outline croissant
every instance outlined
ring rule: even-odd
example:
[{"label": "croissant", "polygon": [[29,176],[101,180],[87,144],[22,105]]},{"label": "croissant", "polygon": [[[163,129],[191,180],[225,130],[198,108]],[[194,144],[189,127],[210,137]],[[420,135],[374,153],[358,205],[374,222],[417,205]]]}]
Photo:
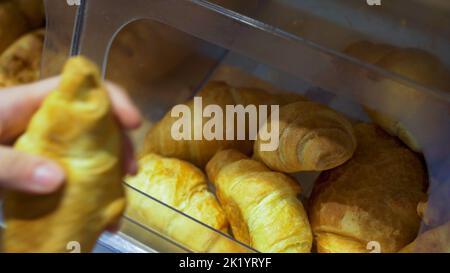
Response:
[{"label": "croissant", "polygon": [[[344,163],[352,157],[357,145],[351,124],[344,116],[329,108],[313,102],[304,101],[300,101],[280,107],[280,113],[278,125],[279,129],[279,144],[278,148],[272,151],[263,151],[262,148],[267,142],[259,139],[255,142],[254,149],[254,158],[260,160],[273,170],[283,172],[292,173],[302,171],[320,171],[330,169],[340,165]],[[266,123],[261,130],[266,130],[272,126],[270,118]]]},{"label": "croissant", "polygon": [[260,162],[248,158],[243,154],[234,150],[225,150],[217,153],[205,167],[209,178],[215,184],[217,196],[229,220],[233,234],[237,240],[247,244],[262,252],[275,253],[297,252],[306,253],[311,251],[312,241],[312,236],[308,218],[302,204],[297,197],[301,190],[299,184],[285,174],[271,171]]},{"label": "croissant", "polygon": [[343,165],[331,170],[323,172],[316,181],[310,201],[309,212],[311,223],[317,246],[318,252],[369,252],[366,248],[370,242],[379,242],[382,252],[396,252],[409,243],[416,237],[420,224],[420,219],[416,211],[417,205],[425,197],[426,179],[426,171],[421,160],[416,154],[405,147],[394,138],[388,135],[374,125],[368,124],[357,124],[354,129],[358,143],[358,147],[352,159]]},{"label": "croissant", "polygon": [[209,192],[206,178],[202,171],[190,163],[178,159],[162,157],[156,154],[148,154],[139,160],[140,170],[136,176],[127,178],[126,181],[132,188],[127,191],[129,205],[127,211],[128,216],[145,225],[158,231],[197,252],[240,252],[244,249],[236,243],[226,239],[198,223],[177,212],[173,212],[154,201],[150,200],[147,196],[136,193],[136,189],[211,227],[226,234],[228,230],[228,221],[222,209],[213,194]]},{"label": "croissant", "polygon": [[5,87],[32,82],[39,79],[39,75],[44,38],[45,34],[44,30],[39,30],[25,35],[10,46],[0,57],[0,87]]},{"label": "croissant", "polygon": [[[378,66],[392,72],[399,74],[426,86],[430,86],[442,90],[450,92],[450,73],[445,67],[436,57],[420,49],[406,48],[398,48],[393,46],[381,44],[374,44],[366,41],[362,41],[351,45],[345,50],[346,53],[359,59]],[[421,148],[416,138],[404,124],[385,114],[370,108],[365,108],[372,120],[390,134],[399,138],[414,151],[420,152]],[[397,95],[398,99],[387,98],[381,102],[383,109],[395,109],[399,107],[401,98],[414,96],[415,107],[419,108],[422,100],[419,94],[412,94],[409,90],[395,87],[388,84],[384,87],[393,89],[393,93]]]},{"label": "croissant", "polygon": [[[143,154],[154,153],[177,158],[189,161],[200,167],[204,167],[208,161],[218,150],[230,148],[239,150],[246,154],[251,154],[253,143],[248,137],[244,140],[175,140],[171,135],[171,128],[178,118],[172,118],[170,112],[149,131],[146,137]],[[224,110],[226,105],[235,105],[240,104],[245,106],[250,105],[272,105],[285,104],[289,101],[297,99],[300,100],[305,98],[298,95],[272,95],[262,90],[249,88],[234,88],[222,82],[210,82],[205,87],[198,95],[203,99],[203,107],[214,104],[219,106]],[[193,134],[196,130],[203,132],[203,128],[195,128],[196,124],[192,122],[192,139],[194,139]],[[185,104],[193,111],[194,104],[192,100]],[[203,118],[203,125],[210,119]],[[226,139],[225,132],[222,139]],[[224,119],[223,124],[226,124]]]},{"label": "croissant", "polygon": [[41,107],[33,117],[25,134],[21,136],[14,147],[18,150],[47,157],[58,162],[64,169],[67,177],[65,185],[53,194],[41,196],[9,191],[5,193],[4,212],[6,227],[3,240],[3,252],[65,252],[67,245],[73,242],[79,243],[82,253],[91,251],[102,231],[107,227],[115,224],[120,218],[125,207],[124,189],[122,185],[121,142],[119,127],[112,113],[108,95],[101,82],[98,68],[82,56],[69,59],[65,66],[59,87],[46,98]]},{"label": "croissant", "polygon": [[427,231],[418,236],[412,243],[403,248],[400,252],[405,253],[450,253],[450,221],[444,224]]}]

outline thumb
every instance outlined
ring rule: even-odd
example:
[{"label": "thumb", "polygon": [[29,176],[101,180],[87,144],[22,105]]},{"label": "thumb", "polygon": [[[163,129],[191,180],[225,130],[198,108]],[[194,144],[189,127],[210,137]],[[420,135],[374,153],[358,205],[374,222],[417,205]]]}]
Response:
[{"label": "thumb", "polygon": [[47,80],[41,81],[35,83],[2,89],[0,91],[0,143],[10,142],[22,133],[26,128],[30,120],[35,112],[39,107],[44,99],[50,92],[50,91],[55,89],[59,79],[57,78],[52,78]]},{"label": "thumb", "polygon": [[36,194],[47,194],[52,192],[61,186],[65,178],[64,170],[54,162],[40,157],[16,151],[11,148],[0,146],[0,188]]}]

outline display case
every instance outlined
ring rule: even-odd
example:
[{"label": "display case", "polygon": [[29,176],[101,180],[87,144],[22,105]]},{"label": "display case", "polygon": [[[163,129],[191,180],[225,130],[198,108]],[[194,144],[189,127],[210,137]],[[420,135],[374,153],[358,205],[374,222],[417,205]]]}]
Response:
[{"label": "display case", "polygon": [[[364,0],[339,1],[325,0],[256,0],[252,1],[160,0],[82,0],[79,5],[70,5],[59,0],[46,0],[47,20],[47,35],[42,77],[58,74],[67,56],[79,54],[86,56],[100,66],[104,77],[125,87],[144,115],[145,121],[143,127],[132,134],[138,154],[146,133],[170,108],[191,98],[208,82],[217,80],[224,81],[233,86],[259,87],[273,93],[288,91],[303,95],[312,100],[328,106],[344,114],[353,122],[359,121],[370,122],[372,118],[366,109],[380,113],[399,124],[416,140],[415,152],[426,165],[428,206],[421,212],[423,219],[418,235],[445,224],[450,220],[449,202],[450,198],[450,94],[447,88],[450,84],[449,74],[443,73],[442,84],[436,84],[361,58],[345,49],[359,41],[365,40],[361,50],[371,53],[373,43],[383,44],[398,48],[414,48],[433,56],[448,71],[450,65],[450,5],[446,0],[380,1],[381,5],[370,5]],[[100,251],[135,252],[184,252],[209,250],[194,250],[154,227],[148,226],[125,214],[121,232],[115,235],[105,234],[99,240]],[[132,194],[145,196],[148,202],[169,214],[180,214],[212,236],[217,236],[236,245],[240,253],[257,251],[237,241],[230,236],[215,230],[125,183]],[[319,173],[315,172],[294,173],[303,190],[301,198],[306,204]]]}]

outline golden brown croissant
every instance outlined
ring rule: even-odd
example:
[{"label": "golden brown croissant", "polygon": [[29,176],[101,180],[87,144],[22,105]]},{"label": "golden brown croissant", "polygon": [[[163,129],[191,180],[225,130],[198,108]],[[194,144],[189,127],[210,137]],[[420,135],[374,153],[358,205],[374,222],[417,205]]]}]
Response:
[{"label": "golden brown croissant", "polygon": [[0,57],[0,88],[5,87],[32,82],[38,80],[40,75],[40,67],[45,33],[44,30],[39,30],[25,35],[10,46]]},{"label": "golden brown croissant", "polygon": [[450,222],[447,223],[427,231],[418,236],[416,240],[401,250],[400,252],[405,253],[450,253]]},{"label": "golden brown croissant", "polygon": [[[149,153],[157,153],[166,156],[179,158],[191,162],[200,167],[204,167],[208,161],[218,150],[230,148],[239,150],[247,154],[251,154],[253,143],[247,136],[246,140],[176,140],[172,138],[171,131],[173,124],[179,119],[171,117],[170,112],[150,130],[146,138],[144,148],[144,154]],[[245,106],[250,105],[273,105],[284,104],[293,99],[301,100],[305,98],[300,96],[286,95],[272,95],[262,90],[249,88],[234,88],[222,82],[210,82],[198,95],[203,99],[203,107],[214,104],[219,105],[223,110],[228,105],[234,105],[241,104]],[[203,132],[203,128],[196,128],[193,126],[199,126],[192,121],[192,139],[194,139],[193,135],[196,130]],[[192,100],[185,104],[193,111],[194,104]],[[203,125],[210,119],[203,118]],[[224,132],[223,139],[225,139],[225,132],[228,128],[224,128]],[[223,123],[225,127],[225,119]]]},{"label": "golden brown croissant", "polygon": [[8,252],[66,252],[66,246],[73,242],[79,243],[82,252],[92,251],[98,237],[105,228],[116,223],[120,218],[125,207],[124,189],[122,185],[121,138],[119,127],[112,113],[108,95],[101,82],[100,74],[96,66],[83,57],[76,57],[69,60],[64,69],[59,87],[47,97],[41,107],[32,119],[26,132],[17,142],[15,146],[18,150],[47,157],[57,161],[66,171],[66,184],[55,193],[43,196],[14,192],[5,193],[4,213],[6,228],[3,240],[3,251]]},{"label": "golden brown croissant", "polygon": [[[174,158],[167,158],[154,154],[148,154],[139,160],[140,170],[136,176],[126,178],[127,183],[134,188],[178,210],[211,227],[224,233],[228,233],[228,222],[222,209],[213,194],[209,192],[206,178],[202,171],[190,163]],[[136,193],[134,189],[128,189],[127,194],[129,204],[126,215],[137,221],[164,234],[191,249],[198,252],[239,252],[244,248],[233,242],[220,236],[211,230],[179,213],[171,211],[167,208],[143,195]]]},{"label": "golden brown croissant", "polygon": [[[344,116],[329,108],[313,102],[301,101],[280,107],[279,126],[279,144],[278,149],[271,151],[264,151],[261,149],[267,142],[259,139],[255,142],[254,149],[254,157],[263,162],[272,170],[291,173],[302,171],[320,171],[333,168],[342,164],[351,158],[357,146],[356,140],[353,133],[353,129],[351,124]],[[271,119],[268,119],[262,130],[267,130],[264,128],[272,126]]]},{"label": "golden brown croissant", "polygon": [[301,190],[300,186],[287,175],[270,170],[260,162],[248,158],[243,154],[234,150],[225,150],[217,153],[207,165],[206,169],[209,178],[215,185],[218,198],[223,207],[228,218],[235,238],[262,252],[274,253],[283,252],[311,252],[312,236],[308,218],[302,204],[297,197]]},{"label": "golden brown croissant", "polygon": [[426,179],[426,172],[420,158],[393,138],[374,125],[368,124],[359,124],[354,127],[358,143],[358,147],[352,159],[345,164],[335,169],[323,172],[316,182],[310,201],[309,213],[312,227],[317,246],[319,252],[368,252],[367,247],[370,242],[379,242],[382,252],[396,252],[409,243],[416,237],[420,224],[420,219],[416,211],[417,204],[425,197]]},{"label": "golden brown croissant", "polygon": [[[440,61],[432,55],[420,49],[406,48],[398,48],[393,46],[381,44],[376,44],[365,41],[361,41],[350,45],[344,52],[359,59],[406,77],[426,86],[430,86],[445,91],[450,91],[450,73]],[[397,136],[414,151],[421,152],[420,146],[414,135],[400,122],[385,114],[377,110],[366,108],[367,112],[372,120],[393,136]],[[400,88],[388,84],[384,87],[392,89],[399,99],[413,96],[417,97],[415,100],[416,107],[420,107],[421,99],[418,94],[412,94],[409,90]],[[380,103],[384,109],[395,109],[402,103],[389,97]]]}]

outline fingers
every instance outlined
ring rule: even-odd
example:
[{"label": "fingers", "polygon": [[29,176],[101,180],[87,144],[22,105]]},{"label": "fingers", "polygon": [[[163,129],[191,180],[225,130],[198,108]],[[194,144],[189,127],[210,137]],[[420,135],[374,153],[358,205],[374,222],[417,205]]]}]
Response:
[{"label": "fingers", "polygon": [[0,188],[2,188],[36,194],[47,194],[52,192],[59,188],[63,183],[65,179],[65,174],[61,167],[52,161],[13,150],[13,149],[0,146]]},{"label": "fingers", "polygon": [[[35,193],[47,193],[51,192],[60,186],[64,179],[64,174],[61,168],[54,163],[38,157],[28,155],[6,148],[0,146],[0,186],[17,190]],[[0,143],[7,143],[18,137],[24,131],[32,116],[39,107],[44,99],[51,91],[56,89],[59,81],[59,77],[55,77],[35,83],[5,89],[1,90],[0,99]],[[125,91],[118,86],[112,83],[106,83],[107,88],[110,95],[114,113],[124,130],[128,130],[138,128],[141,124],[142,119],[138,109],[134,105]],[[124,133],[123,141],[124,167],[127,173],[134,174],[137,172],[137,164],[134,158],[134,153],[132,144],[128,136]]]},{"label": "fingers", "polygon": [[58,78],[49,78],[51,79],[41,81],[33,84],[29,84],[10,88],[2,89],[0,95],[0,143],[5,143],[10,141],[18,136],[25,130],[28,123],[35,111],[37,110],[48,93],[55,89],[58,83]]},{"label": "fingers", "polygon": [[136,129],[136,128],[140,127],[142,120],[140,113],[128,95],[122,88],[115,84],[110,82],[106,82],[107,89],[110,95],[111,101],[115,115],[124,130],[122,132],[122,144],[123,164],[124,172],[130,175],[134,175],[137,173],[138,169],[136,161],[132,142],[129,137],[126,133],[126,130]]},{"label": "fingers", "polygon": [[14,94],[22,95],[26,94],[33,93],[35,94],[37,99],[40,99],[40,101],[50,92],[56,88],[59,82],[60,76],[55,76],[57,77],[53,77],[35,82],[6,88],[2,88],[2,92],[11,92]]},{"label": "fingers", "polygon": [[125,129],[135,129],[141,126],[142,118],[139,111],[133,103],[128,95],[122,88],[117,85],[110,82],[106,82],[107,89],[108,89],[113,107],[113,110],[119,121]]},{"label": "fingers", "polygon": [[138,168],[135,157],[133,146],[131,141],[127,134],[123,132],[122,140],[122,144],[123,164],[124,172],[130,175],[134,175],[138,172]]},{"label": "fingers", "polygon": [[[49,79],[30,84],[3,89],[0,98],[0,143],[5,143],[15,138],[25,130],[28,123],[34,113],[39,107],[44,99],[51,91],[56,89],[60,78],[55,77]],[[137,129],[141,124],[142,119],[140,113],[127,94],[122,88],[115,84],[107,82],[106,85],[109,92],[113,107],[114,112],[122,126],[126,129]]]}]

